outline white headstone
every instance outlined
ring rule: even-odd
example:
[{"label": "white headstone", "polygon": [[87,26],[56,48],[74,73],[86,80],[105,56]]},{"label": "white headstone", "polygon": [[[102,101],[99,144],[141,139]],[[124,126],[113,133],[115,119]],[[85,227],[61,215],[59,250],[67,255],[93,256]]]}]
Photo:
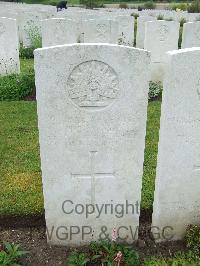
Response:
[{"label": "white headstone", "polygon": [[83,21],[84,42],[85,43],[110,43],[117,44],[118,42],[118,24],[116,21],[110,20],[102,20],[99,19],[95,20],[89,20]]},{"label": "white headstone", "polygon": [[193,22],[185,23],[183,26],[183,31],[182,44],[182,48],[200,47],[200,21],[196,21],[198,22]]},{"label": "white headstone", "polygon": [[[200,220],[200,140],[199,136],[200,128],[200,62],[200,48],[192,48],[169,52],[169,64],[164,85],[162,105],[160,135],[158,156],[157,171],[155,189],[153,215],[153,226],[157,226],[161,232],[166,227],[165,237],[157,240],[165,240],[173,235],[173,240],[181,239],[185,236],[186,228],[189,224],[197,224]],[[153,233],[157,232],[154,228]]]},{"label": "white headstone", "polygon": [[[148,98],[149,66],[150,57],[147,51],[122,46],[105,44],[75,44],[39,49],[35,51],[35,64],[37,96],[42,170],[43,176],[43,185],[47,230],[53,234],[47,239],[51,244],[74,245],[81,245],[101,238],[102,228],[107,228],[106,232],[110,236],[112,228],[116,227],[120,238],[129,243],[137,239],[137,232],[139,221],[139,214],[137,208],[125,207],[127,203],[135,205],[140,202],[142,181],[147,106]],[[89,212],[95,207],[95,212],[87,215],[85,211],[89,203]],[[78,233],[70,236],[70,230],[74,230]],[[97,208],[103,208],[101,214],[98,214]],[[120,216],[117,212],[122,212],[124,207],[124,214]],[[105,203],[108,209],[106,214]],[[131,229],[136,238],[132,236]],[[85,232],[89,234],[80,235]],[[73,209],[72,213],[68,213]]]},{"label": "white headstone", "polygon": [[7,18],[0,18],[0,75],[6,75],[10,74],[19,73],[20,71],[19,51],[19,47],[18,32],[16,21],[15,19]]},{"label": "white headstone", "polygon": [[[74,21],[75,21],[76,25],[75,29],[74,27],[70,30],[74,30],[76,32],[77,36],[77,41],[75,42],[84,42],[83,37],[84,30],[83,29],[83,21],[86,16],[87,13],[88,12],[83,10],[74,12],[75,11],[71,12],[67,9],[66,11],[58,12],[57,17],[61,18],[70,19]],[[74,33],[71,34],[74,35]]]},{"label": "white headstone", "polygon": [[30,47],[41,38],[41,26],[40,22],[41,18],[38,12],[29,12],[25,11],[20,14],[20,21],[19,25],[20,29],[20,33],[24,47]]},{"label": "white headstone", "polygon": [[125,45],[133,46],[134,44],[134,17],[132,16],[117,16],[116,19],[118,21],[119,29],[119,43]]},{"label": "white headstone", "polygon": [[143,50],[144,46],[145,32],[145,22],[150,21],[155,21],[156,19],[155,17],[151,16],[139,16],[137,19],[137,28],[136,43],[136,47],[138,48],[142,48]]},{"label": "white headstone", "polygon": [[38,11],[30,12],[25,11],[20,14],[19,24],[21,39],[22,37],[23,46],[25,47],[29,47],[37,45],[41,45],[41,21],[45,19],[51,18],[53,17],[53,13],[49,12],[40,12]]},{"label": "white headstone", "polygon": [[145,37],[144,48],[149,51],[151,52],[151,80],[156,81],[163,81],[164,74],[165,72],[166,62],[166,52],[178,49],[179,29],[180,26],[178,22],[171,21],[167,21],[159,20],[161,21],[156,21],[146,22],[145,25]]},{"label": "white headstone", "polygon": [[77,28],[76,25],[75,21],[69,19],[59,18],[54,18],[50,19],[44,20],[42,22],[42,45],[43,47],[59,45],[65,44],[76,43],[78,38]]}]

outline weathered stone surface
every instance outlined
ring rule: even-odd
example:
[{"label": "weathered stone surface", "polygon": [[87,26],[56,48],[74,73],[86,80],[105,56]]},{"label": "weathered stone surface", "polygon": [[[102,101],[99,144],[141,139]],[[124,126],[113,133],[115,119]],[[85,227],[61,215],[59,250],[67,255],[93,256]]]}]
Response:
[{"label": "weathered stone surface", "polygon": [[24,47],[30,47],[33,45],[33,41],[39,39],[41,36],[41,27],[40,20],[42,19],[39,13],[40,12],[29,12],[25,11],[20,13],[19,26],[20,34],[23,44]]},{"label": "weathered stone surface", "polygon": [[35,43],[39,43],[41,39],[41,21],[45,19],[48,19],[53,17],[53,13],[49,12],[44,12],[40,11],[30,12],[25,11],[20,13],[19,24],[20,35],[23,43],[24,48],[25,47],[30,47],[35,45]]},{"label": "weathered stone surface", "polygon": [[142,49],[144,48],[145,32],[145,22],[150,21],[155,21],[156,19],[155,17],[151,16],[139,16],[137,19],[137,28],[136,43],[136,47],[138,48],[142,48]]},{"label": "weathered stone surface", "polygon": [[16,21],[15,19],[7,18],[0,18],[0,75],[4,75],[18,73],[20,72],[19,49],[18,31]]},{"label": "weathered stone surface", "polygon": [[[167,238],[174,234],[173,240],[183,238],[185,234],[186,228],[189,224],[197,224],[200,220],[200,134],[199,136],[200,128],[200,59],[200,48],[194,48],[192,49],[185,49],[178,51],[169,52],[169,62],[168,69],[164,85],[162,105],[160,135],[156,178],[153,213],[153,226],[159,227],[160,231],[167,226],[172,227],[173,231],[170,228],[166,229],[167,234],[164,236]],[[159,241],[166,240],[163,236]]]},{"label": "weathered stone surface", "polygon": [[193,22],[185,23],[183,27],[182,47],[183,48],[200,47],[200,21],[195,21],[197,22]]},{"label": "weathered stone surface", "polygon": [[118,25],[117,21],[109,20],[104,20],[98,19],[94,20],[90,19],[92,20],[87,20],[83,22],[84,43],[110,43],[117,44],[118,42]]},{"label": "weathered stone surface", "polygon": [[158,81],[163,81],[165,70],[166,52],[178,49],[179,30],[180,24],[179,26],[179,22],[170,21],[166,21],[160,20],[161,21],[156,21],[146,22],[145,27],[145,37],[144,48],[149,51],[151,52],[151,80],[155,81],[160,80]]},{"label": "weathered stone surface", "polygon": [[117,16],[116,19],[118,21],[119,29],[119,43],[124,45],[133,46],[134,44],[134,17],[132,16]]},{"label": "weathered stone surface", "polygon": [[42,45],[43,47],[59,45],[65,44],[76,43],[78,38],[78,34],[76,25],[75,21],[69,19],[59,18],[54,18],[50,19],[44,20],[42,22]]},{"label": "weathered stone surface", "polygon": [[[150,57],[147,51],[122,46],[105,44],[77,44],[39,49],[35,51],[35,64],[40,141],[42,171],[46,218],[48,232],[52,232],[52,236],[48,238],[49,243],[65,245],[81,245],[104,237],[102,230],[105,225],[107,229],[106,233],[110,238],[113,227],[119,228],[119,237],[130,243],[137,239],[137,231],[139,223],[139,211],[135,206],[140,203],[142,180],[146,119],[148,96],[149,66]],[[96,207],[94,213],[86,217],[86,213],[78,214],[74,212],[70,214],[65,214],[75,207],[76,203],[86,206],[90,203],[90,212],[92,206],[104,207],[99,218]],[[116,217],[116,204],[123,204],[125,213],[120,217]],[[130,206],[126,212],[125,202],[135,205],[134,210]],[[109,206],[106,214],[104,204],[113,205],[113,214]],[[70,238],[70,229],[80,231]],[[81,236],[82,229],[89,233],[87,235]],[[117,212],[121,213],[119,205]],[[79,211],[83,208],[79,204]],[[62,210],[63,202],[65,211]]]}]

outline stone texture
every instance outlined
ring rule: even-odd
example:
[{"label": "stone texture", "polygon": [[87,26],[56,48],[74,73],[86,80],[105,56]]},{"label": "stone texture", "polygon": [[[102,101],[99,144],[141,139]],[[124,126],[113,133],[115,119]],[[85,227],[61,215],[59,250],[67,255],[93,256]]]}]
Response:
[{"label": "stone texture", "polygon": [[98,19],[94,20],[90,19],[92,20],[87,20],[83,22],[84,42],[85,43],[110,43],[117,44],[118,42],[118,24],[116,21],[110,20],[104,20]]},{"label": "stone texture", "polygon": [[[137,240],[137,228],[139,224],[139,213],[129,211],[120,218],[116,218],[114,214],[103,212],[100,218],[96,218],[97,212],[86,218],[85,213],[81,215],[74,213],[66,215],[62,210],[63,201],[70,200],[77,204],[97,204],[100,208],[101,204],[125,204],[126,199],[130,204],[140,203],[143,170],[146,118],[148,98],[149,67],[150,57],[147,51],[123,46],[104,44],[76,44],[39,49],[35,51],[35,65],[37,96],[37,106],[39,123],[41,158],[46,221],[48,232],[52,232],[52,238],[47,241],[52,244],[71,245],[81,245],[100,238],[102,226],[108,227],[106,232],[110,237],[113,227],[126,226],[119,234],[130,244],[133,240],[130,227]],[[69,234],[70,226],[91,226],[93,231],[82,239],[81,234],[73,235],[71,241],[67,235],[66,239],[60,240],[52,229],[53,225],[55,230],[61,226],[66,226]],[[63,228],[63,236],[66,228]]]},{"label": "stone texture", "polygon": [[20,13],[19,26],[20,34],[23,44],[24,47],[30,47],[34,45],[34,42],[40,42],[41,36],[41,21],[45,19],[51,18],[53,17],[53,13],[49,12],[38,11],[32,12],[25,11]]},{"label": "stone texture", "polygon": [[78,34],[75,21],[69,19],[59,18],[53,18],[51,19],[43,20],[42,23],[42,45],[43,47],[59,45],[65,44],[76,43],[78,39]]},{"label": "stone texture", "polygon": [[161,21],[156,21],[146,22],[145,27],[145,37],[144,48],[149,51],[151,52],[151,80],[156,81],[163,81],[165,70],[166,64],[166,52],[178,49],[179,29],[180,26],[178,22],[171,21],[167,21],[159,20]]},{"label": "stone texture", "polygon": [[134,44],[134,17],[132,16],[117,16],[116,19],[118,21],[119,29],[119,43],[124,45],[133,46]]},{"label": "stone texture", "polygon": [[[200,220],[200,195],[199,191],[200,187],[200,140],[199,136],[200,128],[200,59],[200,48],[193,48],[177,51],[169,52],[169,61],[167,74],[164,84],[162,105],[160,134],[155,190],[153,212],[153,226],[158,226],[161,230],[166,226],[172,226],[174,235],[173,240],[179,239],[183,239],[186,229],[189,224],[198,224]],[[167,237],[171,236],[168,233]],[[164,240],[163,238],[158,240]]]},{"label": "stone texture", "polygon": [[137,28],[136,43],[136,47],[139,48],[144,49],[145,32],[145,22],[150,21],[155,21],[156,19],[155,17],[151,16],[139,16],[137,19]]},{"label": "stone texture", "polygon": [[198,22],[193,22],[185,23],[183,27],[182,45],[182,49],[183,48],[200,47],[200,21],[196,21]]},{"label": "stone texture", "polygon": [[7,18],[0,18],[0,48],[1,46],[0,53],[0,75],[4,75],[18,73],[20,72],[19,50],[19,48],[18,31],[16,21],[15,19]]}]

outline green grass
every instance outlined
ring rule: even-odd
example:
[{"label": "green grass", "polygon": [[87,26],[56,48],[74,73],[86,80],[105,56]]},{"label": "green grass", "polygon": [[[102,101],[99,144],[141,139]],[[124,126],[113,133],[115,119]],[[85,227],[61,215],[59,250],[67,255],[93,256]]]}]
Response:
[{"label": "green grass", "polygon": [[153,203],[154,189],[154,184],[156,172],[157,154],[158,142],[159,138],[160,116],[161,102],[159,101],[154,101],[149,103],[148,110],[148,117],[147,126],[145,151],[144,166],[143,184],[142,193],[142,200],[141,205],[143,209],[148,209],[152,208]]},{"label": "green grass", "polygon": [[[26,215],[31,214],[35,215],[43,213],[43,202],[39,152],[38,133],[37,125],[36,102],[15,101],[17,102],[0,102],[0,176],[0,187],[1,191],[0,196],[0,214],[5,215]],[[145,161],[144,172],[142,208],[151,208],[153,200],[154,181],[156,165],[156,161],[158,134],[160,110],[160,101],[153,101],[155,102],[150,102],[148,110],[148,127],[146,141]]]},{"label": "green grass", "polygon": [[33,67],[33,61],[34,63],[33,59],[20,59],[20,64],[21,72],[26,73],[30,73],[28,72],[32,71]]},{"label": "green grass", "polygon": [[1,191],[0,196],[0,214],[4,215],[9,214],[15,215],[38,214],[43,212],[43,206],[42,189],[40,168],[38,136],[36,109],[36,104],[33,102],[0,102],[0,160],[0,187]]},{"label": "green grass", "polygon": [[159,257],[161,258],[154,257],[146,258],[144,262],[143,264],[142,262],[142,266],[199,266],[200,264],[200,256],[190,251],[184,253],[179,252],[174,255],[175,256],[165,258],[163,257]]},{"label": "green grass", "polygon": [[35,88],[34,74],[33,65],[33,60],[21,60],[21,72],[18,74],[14,74],[6,76],[1,76],[0,79],[0,101],[7,100],[20,100],[33,93],[33,92]]}]

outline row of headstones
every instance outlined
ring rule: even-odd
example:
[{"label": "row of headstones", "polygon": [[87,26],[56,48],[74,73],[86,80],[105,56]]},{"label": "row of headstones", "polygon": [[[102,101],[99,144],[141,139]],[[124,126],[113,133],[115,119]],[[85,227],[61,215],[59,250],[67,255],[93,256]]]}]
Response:
[{"label": "row of headstones", "polygon": [[33,39],[41,36],[40,23],[41,19],[47,19],[53,17],[55,14],[55,7],[46,6],[42,5],[32,5],[8,3],[1,3],[0,18],[0,67],[0,75],[14,74],[20,72],[19,47],[20,42],[27,47],[31,46]]},{"label": "row of headstones", "polygon": [[[143,168],[150,68],[150,55],[147,51],[129,47],[109,44],[72,44],[35,50],[35,66],[41,161],[47,232],[48,241],[52,244],[71,245],[81,245],[92,241],[108,238],[114,227],[120,240],[130,243],[137,239],[138,235]],[[168,63],[163,92],[160,132],[152,224],[152,231],[157,241],[183,239],[188,224],[198,224],[200,220],[200,118],[200,47],[168,52]]]},{"label": "row of headstones", "polygon": [[70,19],[58,18],[49,19],[42,21],[42,46],[44,47],[58,45],[74,43],[106,43],[121,44],[133,46],[134,44],[134,16],[116,16],[115,20],[103,19],[95,18],[97,19],[79,20],[74,20]]},{"label": "row of headstones", "polygon": [[[116,13],[123,15],[130,15],[133,13],[141,15],[162,16],[166,19],[180,20],[180,18],[184,18],[188,21],[192,21],[197,19],[199,18],[199,14],[198,13],[188,14],[187,12],[183,11],[179,12],[167,10],[145,10],[139,11],[136,9],[125,9],[111,8],[107,8],[91,10],[85,10],[81,8],[75,7],[71,8],[69,6],[66,13],[65,11],[57,13],[57,17],[58,16],[62,13],[63,15],[69,13],[70,11],[71,15],[74,15],[78,12],[85,14],[94,15],[101,13],[102,16],[106,13],[111,16],[115,13],[118,14]],[[19,4],[0,2],[1,8],[0,14],[2,12],[8,12],[13,14],[22,11],[30,11],[34,13],[36,11],[48,11],[55,12],[56,8],[51,6],[34,4],[35,5],[27,4]]]},{"label": "row of headstones", "polygon": [[183,12],[167,11],[163,10],[151,12],[148,10],[143,11],[131,10],[121,10],[115,9],[109,10],[105,9],[99,10],[95,10],[91,11],[78,8],[70,8],[66,11],[60,12],[57,13],[55,7],[50,6],[34,5],[19,5],[19,3],[13,11],[13,4],[11,8],[6,8],[5,4],[0,12],[0,17],[6,17],[13,18],[17,19],[17,23],[19,28],[19,34],[20,40],[26,48],[31,45],[30,34],[30,28],[37,30],[40,35],[41,33],[41,20],[53,17],[62,17],[66,18],[75,19],[80,25],[82,20],[95,19],[115,19],[116,16],[127,15],[129,16],[134,13],[143,16],[150,15],[156,17],[158,14],[163,16],[164,19],[172,19],[179,22],[182,17],[187,21],[193,21],[199,18],[196,14],[188,14],[187,12]]},{"label": "row of headstones", "polygon": [[23,45],[27,47],[31,45],[31,39],[34,38],[34,34],[41,35],[40,24],[40,20],[50,18],[55,16],[55,7],[43,5],[36,5],[38,4],[30,5],[18,3],[14,3],[0,2],[0,75],[5,75],[19,73],[20,71],[19,48],[19,43],[23,43]]},{"label": "row of headstones", "polygon": [[[102,19],[102,21],[109,20],[115,21],[117,22],[112,24],[113,28],[109,29],[112,33],[111,37],[107,35],[107,43],[114,43],[120,39],[112,34],[115,33],[120,32],[120,37],[122,44],[129,45],[133,44],[134,40],[134,30],[133,25],[129,25],[135,22],[130,18],[130,14],[122,12],[109,12],[95,11],[86,13],[85,11],[73,12],[66,12],[61,12],[59,16],[62,18],[69,19],[73,20],[75,24],[70,33],[73,35],[72,30],[74,29],[78,29],[78,34],[84,33],[88,27],[91,28],[91,25],[87,25],[85,21],[93,20],[97,20],[98,25]],[[152,21],[158,18],[154,16],[143,16],[141,15],[138,19],[138,23],[142,24],[137,32],[138,34],[136,42],[139,48],[144,48],[144,44],[141,44],[141,41],[144,42],[144,36],[143,39],[140,39],[143,34],[144,28],[144,21]],[[94,34],[88,37],[89,32],[85,32],[87,42],[97,42],[95,41],[90,41],[93,37],[95,40]],[[125,32],[124,36],[125,35],[130,36],[125,41],[121,36],[121,32]],[[55,23],[59,23],[59,20],[49,23],[54,29],[58,26],[51,24]],[[119,31],[116,30],[116,25],[118,22]],[[48,26],[48,22],[46,21],[45,26]],[[45,31],[45,27],[44,27],[43,31]],[[99,31],[95,29],[97,33]],[[131,33],[131,29],[133,29],[132,31]],[[68,43],[70,42],[66,40]],[[95,28],[95,26],[92,27]]]},{"label": "row of headstones", "polygon": [[[4,17],[16,19],[17,23],[19,38],[20,43],[23,43],[24,46],[27,47],[31,45],[31,40],[35,31],[37,32],[34,34],[40,34],[41,36],[41,27],[40,22],[42,19],[46,19],[54,17],[56,14],[56,8],[52,6],[43,5],[35,4],[34,5],[18,3],[9,3],[1,2],[0,11],[0,17]],[[31,27],[31,32],[30,30]]]},{"label": "row of headstones", "polygon": [[149,16],[159,17],[163,17],[163,19],[168,20],[181,21],[179,20],[183,19],[190,22],[200,20],[200,14],[198,13],[188,13],[187,11],[183,11],[179,12],[167,10],[144,10],[140,12],[140,15],[144,16],[148,15],[147,16],[151,15]]},{"label": "row of headstones", "polygon": [[72,18],[78,13],[82,14],[84,16],[91,16],[91,18],[93,18],[99,16],[104,16],[108,17],[109,16],[111,18],[116,15],[130,15],[132,14],[142,16],[144,16],[163,17],[163,19],[168,20],[181,21],[179,20],[184,19],[191,22],[193,21],[200,20],[200,16],[199,13],[189,13],[185,11],[179,12],[167,10],[147,10],[139,11],[136,9],[119,9],[115,8],[109,9],[105,8],[91,11],[82,9],[69,8],[67,11],[58,12],[57,16],[55,17],[60,17],[64,16]]},{"label": "row of headstones", "polygon": [[34,12],[32,12],[29,10],[22,10],[24,11],[19,11],[15,13],[7,12],[0,12],[0,17],[6,17],[15,19],[17,23],[18,32],[19,38],[19,42],[23,44],[24,47],[29,47],[31,46],[34,39],[41,36],[41,26],[40,21],[44,19],[53,18],[54,16],[54,12],[48,11],[38,10]]},{"label": "row of headstones", "polygon": [[[42,33],[43,47],[48,46],[60,45],[70,43],[80,42],[91,43],[108,43],[128,45],[133,46],[134,42],[134,18],[130,16],[116,16],[114,20],[86,20],[79,24],[76,21],[67,19],[50,19],[42,22]],[[138,17],[137,24],[136,47],[139,48],[143,48],[151,52],[151,80],[156,81],[163,81],[166,63],[166,52],[172,50],[177,50],[178,48],[180,26],[179,22],[169,21],[158,21],[155,17],[145,16],[143,17]],[[184,24],[182,43],[182,48],[199,47],[200,45],[200,22],[190,22]]]},{"label": "row of headstones", "polygon": [[[129,45],[133,46],[134,40],[134,17],[130,16],[116,16],[116,20],[91,20],[81,20],[81,24],[74,20],[59,18],[55,18],[43,20],[42,25],[42,39],[43,47],[59,45],[78,42],[93,43],[109,43]],[[145,49],[151,52],[151,80],[155,81],[159,80],[162,81],[165,75],[166,63],[166,52],[172,50],[178,49],[179,29],[179,23],[172,21],[159,21],[152,17],[146,17],[138,17],[137,22],[137,28],[136,47]],[[1,74],[14,73],[19,73],[19,51],[18,46],[17,27],[14,19],[1,18],[0,21],[0,40],[2,49],[1,54]],[[200,22],[184,23],[183,34],[182,48],[196,47],[200,47]]]},{"label": "row of headstones", "polygon": [[19,48],[19,42],[23,42],[26,46],[30,45],[30,34],[32,34],[28,32],[29,26],[33,21],[34,27],[37,31],[39,27],[35,27],[39,24],[37,21],[47,18],[53,17],[55,13],[55,7],[43,5],[36,5],[38,4],[31,5],[16,3],[0,2],[0,75],[4,75],[16,73],[20,73]]}]

